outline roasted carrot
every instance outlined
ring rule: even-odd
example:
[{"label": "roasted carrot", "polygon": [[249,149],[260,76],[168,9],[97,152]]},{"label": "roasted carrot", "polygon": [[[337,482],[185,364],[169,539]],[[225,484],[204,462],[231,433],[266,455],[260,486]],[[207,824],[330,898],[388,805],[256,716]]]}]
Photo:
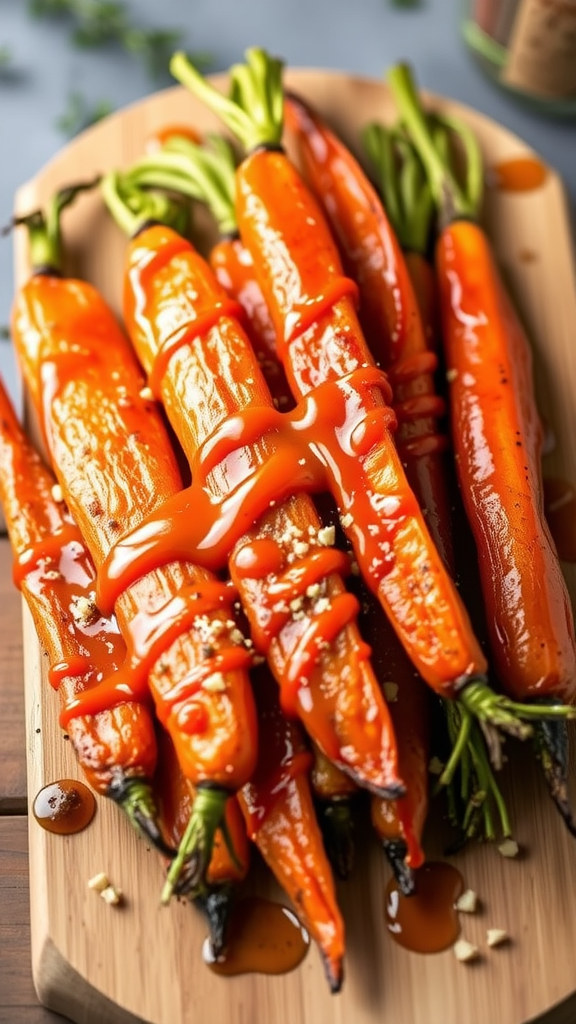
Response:
[{"label": "roasted carrot", "polygon": [[[481,155],[470,130],[458,125],[468,158],[468,180],[462,189],[433,144],[409,68],[401,64],[390,71],[389,79],[401,116],[424,163],[439,213],[440,227],[435,254],[441,305],[443,341],[450,385],[450,408],[457,472],[463,500],[476,544],[492,654],[502,688],[520,701],[546,701],[574,703],[576,695],[576,646],[572,608],[557,555],[544,517],[540,467],[542,432],[534,394],[530,345],[498,271],[489,240],[478,219],[481,194]],[[574,829],[567,804],[564,731],[548,726],[538,734],[551,793],[570,827]]]},{"label": "roasted carrot", "polygon": [[338,502],[344,526],[365,579],[380,600],[416,668],[435,691],[448,698],[458,697],[481,721],[525,737],[531,730],[522,719],[556,712],[518,704],[489,688],[486,678],[486,662],[455,587],[440,559],[394,446],[388,385],[369,353],[354,310],[357,285],[343,274],[338,252],[321,211],[293,165],[280,149],[283,106],[280,63],[256,49],[247,51],[248,65],[231,68],[233,99],[229,99],[205,81],[181,53],[171,59],[171,73],[219,115],[237,135],[248,154],[236,172],[237,201],[236,210],[241,237],[252,252],[258,278],[281,341],[280,352],[294,395],[308,396],[318,409],[320,393],[327,397],[333,417],[339,416],[340,429],[329,440],[322,436],[326,485]]},{"label": "roasted carrot", "polygon": [[[396,770],[397,752],[389,712],[370,666],[368,650],[356,627],[357,600],[346,591],[340,573],[349,565],[345,555],[333,547],[333,531],[325,530],[310,498],[290,478],[276,448],[278,416],[247,337],[238,320],[241,311],[220,286],[207,263],[182,236],[161,225],[134,232],[135,213],[121,202],[122,183],[116,175],[103,178],[104,195],[132,237],[127,250],[123,314],[131,340],[191,464],[193,480],[189,501],[204,537],[196,549],[198,558],[213,557],[221,569],[227,565],[251,627],[251,638],[259,652],[265,655],[280,685],[283,705],[288,714],[299,715],[308,732],[330,758],[366,788],[392,796],[403,791]],[[250,512],[241,505],[248,494]],[[211,495],[203,507],[201,493]]]},{"label": "roasted carrot", "polygon": [[[56,480],[20,426],[4,386],[0,380],[0,498],[14,556],[14,579],[30,609],[42,647],[49,661],[48,680],[58,692],[63,705],[121,667],[126,648],[114,620],[101,617],[94,605],[96,571],[81,535],[60,495]],[[155,810],[151,783],[156,754],[154,729],[149,709],[141,703],[129,701],[93,715],[76,715],[65,726],[80,766],[89,784],[99,793],[115,800],[154,845],[165,848],[154,820]]]},{"label": "roasted carrot", "polygon": [[327,978],[332,991],[337,992],[342,985],[345,944],[344,924],[338,907],[333,878],[316,818],[308,776],[312,762],[311,754],[306,749],[298,723],[286,719],[281,710],[276,690],[265,677],[266,670],[256,673],[255,681],[259,718],[260,745],[257,768],[251,780],[237,795],[245,818],[249,834],[285,892],[290,898],[302,923],[317,943],[323,959]]},{"label": "roasted carrot", "polygon": [[[251,255],[238,236],[235,221],[234,202],[235,154],[230,144],[220,136],[210,136],[210,149],[192,143],[189,138],[177,135],[167,138],[163,149],[151,159],[140,160],[130,171],[130,181],[142,186],[164,188],[174,192],[181,192],[206,203],[218,226],[220,237],[211,248],[208,259],[218,281],[230,296],[238,301],[244,310],[246,331],[276,407],[285,411],[295,405],[283,370],[277,355],[275,331],[258,283],[255,278]],[[321,825],[330,860],[340,877],[345,878],[351,873],[354,849],[352,835],[353,828],[351,795],[356,792],[356,784],[328,758],[316,744],[312,743],[314,762],[311,779]]]},{"label": "roasted carrot", "polygon": [[[118,539],[180,490],[181,482],[176,460],[162,418],[148,392],[137,360],[109,307],[89,283],[58,276],[60,249],[58,214],[62,199],[56,196],[48,221],[39,213],[27,219],[31,240],[32,276],[15,297],[12,320],[14,342],[28,387],[41,422],[57,478],[98,570],[97,602],[104,612],[115,612],[129,652],[121,670],[69,703],[63,719],[96,713],[128,699],[146,701],[151,692],[158,716],[172,736],[184,774],[197,786],[198,792],[184,842],[201,879],[209,862],[213,836],[222,817],[228,795],[249,778],[256,760],[256,718],[248,672],[251,656],[240,640],[232,616],[233,592],[206,570],[193,564],[184,552],[160,546],[148,535],[143,562],[128,557],[121,578],[113,579],[103,563],[118,548]],[[163,897],[167,900],[177,879],[171,874]]]}]

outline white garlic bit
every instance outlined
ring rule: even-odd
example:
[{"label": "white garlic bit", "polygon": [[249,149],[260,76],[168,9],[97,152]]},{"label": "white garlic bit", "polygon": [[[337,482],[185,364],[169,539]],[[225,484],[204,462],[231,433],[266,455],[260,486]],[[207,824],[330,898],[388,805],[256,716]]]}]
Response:
[{"label": "white garlic bit", "polygon": [[455,957],[459,962],[468,963],[475,961],[479,958],[479,948],[465,939],[460,939],[455,944],[453,948]]},{"label": "white garlic bit", "polygon": [[478,904],[478,898],[476,893],[471,889],[467,889],[459,898],[456,903],[455,906],[457,910],[466,913],[472,914],[476,912]]},{"label": "white garlic bit", "polygon": [[509,935],[504,929],[496,928],[487,929],[487,943],[489,947],[497,947],[509,941]]}]

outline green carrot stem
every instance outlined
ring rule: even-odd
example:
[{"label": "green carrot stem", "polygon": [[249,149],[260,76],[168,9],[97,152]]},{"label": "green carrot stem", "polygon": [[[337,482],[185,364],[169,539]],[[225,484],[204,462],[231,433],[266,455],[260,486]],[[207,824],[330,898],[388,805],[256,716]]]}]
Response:
[{"label": "green carrot stem", "polygon": [[122,773],[115,777],[108,791],[108,795],[128,816],[132,824],[142,836],[164,855],[172,857],[174,851],[169,848],[163,838],[157,822],[157,809],[152,786],[148,780],[141,776],[126,776]]},{"label": "green carrot stem", "polygon": [[162,904],[167,905],[178,886],[182,873],[186,871],[186,876],[190,890],[200,889],[205,883],[205,878],[212,854],[215,832],[223,824],[226,802],[230,794],[225,789],[199,784],[189,822],[176,854],[167,872],[167,878],[161,896]]},{"label": "green carrot stem", "polygon": [[388,72],[388,81],[399,110],[401,119],[424,165],[433,197],[443,225],[460,218],[476,219],[479,210],[461,188],[450,167],[442,158],[434,143],[433,135],[419,97],[411,70],[406,64],[398,64]]},{"label": "green carrot stem", "polygon": [[189,216],[181,201],[160,191],[146,191],[131,181],[129,175],[123,175],[113,170],[103,177],[100,184],[101,193],[107,206],[115,221],[128,237],[134,237],[146,224],[151,222],[164,224],[172,227],[179,233],[185,235],[187,231]]},{"label": "green carrot stem", "polygon": [[174,54],[170,63],[170,71],[179,82],[213,111],[224,123],[249,153],[261,146],[280,146],[283,129],[283,93],[282,82],[283,62],[272,57],[260,48],[252,48],[245,51],[246,65],[233,65],[230,71],[231,88],[229,98],[221,93],[202,76],[182,51]]},{"label": "green carrot stem", "polygon": [[419,157],[410,142],[396,131],[387,129],[382,125],[373,122],[361,133],[365,148],[377,175],[376,184],[383,201],[390,222],[403,249],[423,254],[427,251],[433,212],[433,199]]},{"label": "green carrot stem", "polygon": [[62,252],[60,218],[64,208],[74,201],[78,194],[93,188],[98,184],[99,178],[62,188],[51,199],[44,210],[37,210],[27,215],[15,217],[2,234],[6,233],[16,226],[25,225],[28,231],[30,246],[30,260],[32,271],[43,270],[57,274],[62,272]]}]

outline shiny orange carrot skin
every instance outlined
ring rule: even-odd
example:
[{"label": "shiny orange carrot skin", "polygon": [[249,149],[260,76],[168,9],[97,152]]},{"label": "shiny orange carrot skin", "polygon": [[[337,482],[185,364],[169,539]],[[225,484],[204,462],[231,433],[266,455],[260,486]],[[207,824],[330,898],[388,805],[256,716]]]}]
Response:
[{"label": "shiny orange carrot skin", "polygon": [[[349,292],[339,297],[336,292],[346,287],[338,253],[321,211],[296,170],[283,153],[261,150],[245,158],[237,172],[237,210],[240,235],[253,254],[259,281],[280,338],[282,358],[294,393],[300,396],[324,381],[337,379],[362,366],[374,364],[360,327]],[[468,678],[485,674],[486,663],[463,606],[431,538],[418,503],[409,486],[390,431],[385,428],[367,456],[358,460],[357,488],[364,493],[373,510],[384,501],[389,510],[382,527],[390,568],[377,585],[378,595],[404,647],[425,680],[442,695],[452,696]],[[362,568],[355,523],[346,529]],[[366,404],[368,411],[382,406],[379,394]]]},{"label": "shiny orange carrot skin", "polygon": [[257,768],[252,779],[237,795],[245,818],[249,834],[283,889],[292,901],[300,920],[318,945],[324,961],[326,973],[332,991],[338,991],[342,983],[345,946],[345,927],[337,902],[334,881],[315,815],[308,775],[313,757],[305,749],[298,724],[284,718],[274,689],[260,672],[255,680],[261,738]]},{"label": "shiny orange carrot skin", "polygon": [[[130,337],[143,366],[152,374],[163,344],[178,332],[182,342],[190,331],[190,342],[183,343],[169,359],[158,384],[164,406],[187,457],[192,462],[205,439],[228,418],[249,408],[264,409],[273,404],[250,343],[230,306],[230,301],[209,267],[192,245],[168,227],[154,226],[146,229],[129,243],[126,261],[124,315]],[[297,715],[324,752],[362,785],[375,791],[399,791],[396,744],[387,707],[367,659],[357,656],[362,641],[352,618],[314,663],[307,685],[297,687]],[[309,554],[322,525],[310,497],[299,493],[288,500],[274,504],[236,544],[229,560],[230,572],[251,625],[254,643],[265,630],[263,610],[268,589],[278,576],[278,570],[248,577],[240,573],[236,557],[250,540],[276,540],[288,568],[303,563]],[[297,647],[315,613],[314,599],[302,592],[302,599],[264,651],[281,685]],[[333,572],[319,581],[331,603],[346,590],[339,574]],[[259,465],[268,459],[266,437],[251,445],[249,458]],[[196,333],[195,322],[202,323],[205,316],[212,318],[211,325]],[[294,539],[299,537],[303,552],[299,553]]]},{"label": "shiny orange carrot skin", "polygon": [[[448,439],[438,422],[446,415],[445,403],[437,393],[434,376],[439,364],[429,343],[408,263],[378,194],[350,150],[307,103],[299,97],[289,94],[285,103],[286,122],[302,163],[305,177],[330,224],[342,255],[344,267],[358,283],[360,293],[359,318],[372,356],[387,373],[393,390],[393,404],[398,420],[395,440],[409,482],[426,512],[428,528],[447,566],[453,571],[450,498],[446,477],[446,454]],[[414,253],[410,265],[415,270],[417,257]]]},{"label": "shiny orange carrot skin", "polygon": [[444,348],[449,381],[450,405],[457,471],[464,503],[477,547],[492,655],[503,688],[517,699],[555,696],[570,704],[576,699],[576,644],[570,599],[543,512],[540,463],[542,432],[534,396],[530,348],[518,317],[505,290],[487,238],[481,226],[459,219],[442,231],[436,249]]},{"label": "shiny orange carrot skin", "polygon": [[237,300],[246,312],[247,328],[251,343],[274,402],[283,412],[293,406],[294,402],[283,367],[278,357],[275,332],[267,306],[256,278],[251,255],[238,237],[223,237],[211,249],[208,259],[218,281],[228,294]]},{"label": "shiny orange carrot skin", "polygon": [[[145,382],[133,353],[114,316],[97,291],[85,282],[48,275],[33,276],[17,294],[12,319],[14,341],[63,492],[98,568],[118,538],[181,487],[181,479],[165,427],[156,408],[143,389]],[[190,700],[172,699],[171,690],[204,660],[202,634],[193,627],[186,630],[174,629],[166,649],[150,668],[147,682],[154,697],[157,712],[172,735],[184,773],[197,784],[208,780],[231,790],[250,777],[256,758],[256,719],[247,671],[238,669],[227,674],[227,694],[213,694],[201,686]],[[153,568],[119,595],[114,608],[130,651],[147,646],[149,636],[164,624],[167,602],[185,588],[202,590],[212,575],[188,563],[177,561]],[[227,650],[234,644],[227,627],[220,633],[216,646]],[[226,623],[229,614],[217,610],[214,616]]]},{"label": "shiny orange carrot skin", "polygon": [[[90,607],[97,578],[94,566],[80,533],[62,500],[57,500],[56,480],[20,426],[4,386],[0,380],[0,498],[15,560],[15,578],[32,614],[41,645],[48,657],[49,678],[64,702],[120,667],[125,654],[125,645],[114,622],[99,615],[88,616],[86,622],[75,612],[84,600]],[[152,777],[156,756],[155,733],[149,709],[140,702],[127,702],[95,715],[74,717],[67,726],[67,732],[87,781],[97,792],[107,795],[128,776]]]}]

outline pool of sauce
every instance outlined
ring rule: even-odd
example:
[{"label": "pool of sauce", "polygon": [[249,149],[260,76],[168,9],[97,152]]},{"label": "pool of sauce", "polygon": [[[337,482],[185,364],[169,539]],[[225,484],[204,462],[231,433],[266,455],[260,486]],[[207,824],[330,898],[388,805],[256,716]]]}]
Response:
[{"label": "pool of sauce", "polygon": [[533,157],[518,157],[503,161],[490,168],[489,181],[492,186],[501,191],[514,192],[532,191],[542,186],[547,178],[548,170],[545,164]]},{"label": "pool of sauce", "polygon": [[65,835],[73,834],[81,831],[91,822],[96,810],[96,802],[92,791],[81,782],[69,779],[62,779],[43,787],[35,797],[32,809],[34,817],[40,826],[49,832]]},{"label": "pool of sauce", "polygon": [[241,899],[234,908],[227,930],[227,948],[218,958],[214,958],[209,938],[205,940],[203,948],[203,960],[214,973],[224,976],[232,976],[252,972],[276,975],[286,973],[296,968],[306,956],[310,942],[308,935],[293,912],[283,905],[258,897]]},{"label": "pool of sauce", "polygon": [[394,941],[408,950],[420,953],[433,953],[440,952],[452,946],[458,938],[460,931],[459,915],[455,908],[455,903],[464,890],[463,878],[458,870],[450,864],[442,862],[431,862],[418,869],[416,894],[406,897],[400,892],[395,878],[391,879],[386,887],[385,900],[385,921],[387,929]]},{"label": "pool of sauce", "polygon": [[544,505],[547,522],[561,560],[576,562],[576,486],[568,481],[561,478],[547,478],[543,480],[544,498]]}]

